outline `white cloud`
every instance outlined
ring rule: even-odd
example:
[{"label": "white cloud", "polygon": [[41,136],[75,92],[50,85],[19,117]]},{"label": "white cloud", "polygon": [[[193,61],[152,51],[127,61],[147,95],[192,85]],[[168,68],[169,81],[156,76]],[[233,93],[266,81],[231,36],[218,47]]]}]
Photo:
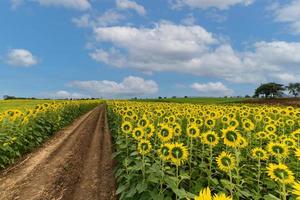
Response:
[{"label": "white cloud", "polygon": [[37,58],[28,50],[24,49],[13,49],[9,51],[7,55],[7,63],[14,66],[24,67],[28,67],[34,65],[36,65],[38,62]]},{"label": "white cloud", "polygon": [[85,14],[80,17],[74,18],[73,17],[72,21],[77,27],[83,28],[90,27],[105,26],[118,24],[118,23],[126,18],[127,17],[113,10],[109,10],[100,15],[96,16],[92,16],[88,14]]},{"label": "white cloud", "polygon": [[117,7],[120,9],[127,10],[125,9],[130,9],[135,10],[138,14],[142,15],[146,15],[146,11],[144,7],[143,6],[138,4],[134,1],[128,0],[116,0]]},{"label": "white cloud", "polygon": [[155,94],[159,90],[158,86],[156,82],[152,80],[145,80],[142,78],[133,76],[129,76],[124,78],[122,82],[118,83],[114,81],[105,80],[97,81],[96,80],[90,81],[73,81],[70,85],[71,87],[82,90],[89,93],[93,96],[102,97],[121,97],[119,96],[126,97],[139,96]]},{"label": "white cloud", "polygon": [[293,0],[287,4],[281,5],[277,5],[270,10],[273,10],[275,13],[275,20],[279,22],[288,23],[289,23],[291,31],[291,33],[296,34],[300,34],[300,0]]},{"label": "white cloud", "polygon": [[72,21],[77,27],[84,28],[88,27],[91,25],[90,22],[91,24],[90,19],[90,15],[86,14],[82,15],[81,17],[73,18]]},{"label": "white cloud", "polygon": [[74,9],[78,10],[83,11],[90,9],[92,7],[89,1],[90,0],[10,0],[12,8],[14,9],[21,5],[22,3],[27,2],[36,2],[43,6],[59,6],[67,8]]},{"label": "white cloud", "polygon": [[204,84],[199,83],[195,83],[190,86],[192,88],[197,91],[200,95],[205,96],[228,96],[233,94],[234,93],[232,89],[227,88],[223,83],[219,82],[209,82],[207,83],[202,83]]},{"label": "white cloud", "polygon": [[188,14],[185,18],[181,20],[181,23],[187,25],[191,25],[189,26],[196,24],[196,19],[193,14]]},{"label": "white cloud", "polygon": [[75,99],[86,98],[90,98],[90,96],[79,93],[73,92],[75,93],[70,93],[70,92],[63,90],[59,90],[61,91],[58,91],[54,93],[50,93],[46,95],[47,97],[57,99],[72,99],[70,98]]},{"label": "white cloud", "polygon": [[188,6],[192,8],[208,9],[209,8],[217,8],[221,10],[227,9],[232,6],[239,4],[247,6],[253,3],[255,1],[253,0],[171,0],[171,4],[173,8],[180,8],[184,6]]},{"label": "white cloud", "polygon": [[97,49],[89,55],[98,62],[103,62],[109,65],[121,68],[132,68],[144,72],[169,71],[191,74],[198,76],[205,76],[223,79],[227,81],[241,83],[253,83],[262,82],[276,78],[280,79],[271,75],[275,73],[292,72],[300,75],[300,43],[290,43],[282,41],[265,42],[265,41],[258,42],[253,45],[251,50],[241,52],[235,51],[229,43],[215,36],[200,26],[196,25],[189,26],[183,25],[179,25],[163,22],[152,28],[140,28],[125,26],[99,27],[94,29],[95,37],[100,44],[103,42],[108,43],[112,46],[110,49]]},{"label": "white cloud", "polygon": [[17,9],[17,7],[21,6],[24,2],[24,0],[10,0],[11,6],[11,7],[13,10]]}]

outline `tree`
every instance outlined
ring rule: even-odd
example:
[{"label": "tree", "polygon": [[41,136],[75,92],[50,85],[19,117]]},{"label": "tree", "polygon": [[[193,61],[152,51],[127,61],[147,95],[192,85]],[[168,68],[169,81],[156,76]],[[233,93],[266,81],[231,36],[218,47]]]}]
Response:
[{"label": "tree", "polygon": [[255,97],[259,97],[261,95],[265,95],[263,96],[267,98],[269,97],[273,98],[282,96],[283,94],[284,89],[285,91],[284,85],[275,83],[274,82],[270,82],[270,83],[261,84],[255,91]]},{"label": "tree", "polygon": [[289,94],[291,94],[295,97],[297,97],[300,93],[300,83],[289,83],[288,87],[287,85],[286,88],[289,92]]}]

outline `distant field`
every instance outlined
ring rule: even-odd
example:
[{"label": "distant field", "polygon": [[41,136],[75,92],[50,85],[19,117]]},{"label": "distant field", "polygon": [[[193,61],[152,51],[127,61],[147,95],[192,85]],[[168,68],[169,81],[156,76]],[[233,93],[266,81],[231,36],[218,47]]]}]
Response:
[{"label": "distant field", "polygon": [[247,99],[243,98],[212,98],[197,97],[193,98],[176,98],[158,99],[147,99],[137,100],[135,101],[152,102],[165,102],[182,103],[186,103],[205,104],[214,104],[233,103],[238,103],[243,101]]},{"label": "distant field", "polygon": [[24,109],[31,108],[39,104],[47,103],[51,102],[60,101],[58,100],[0,100],[0,112],[5,111],[3,110],[14,109],[18,109],[22,110]]}]

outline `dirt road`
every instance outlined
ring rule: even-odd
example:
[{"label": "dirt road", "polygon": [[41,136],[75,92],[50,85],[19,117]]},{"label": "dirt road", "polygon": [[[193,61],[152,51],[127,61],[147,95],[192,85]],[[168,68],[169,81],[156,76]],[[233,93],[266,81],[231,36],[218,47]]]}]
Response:
[{"label": "dirt road", "polygon": [[69,200],[108,200],[115,199],[115,181],[113,171],[112,149],[111,138],[107,124],[106,109],[106,105],[101,105],[88,113],[79,119],[70,126],[58,133],[41,148],[25,157],[24,160],[0,173],[0,200],[52,200],[56,199]]}]

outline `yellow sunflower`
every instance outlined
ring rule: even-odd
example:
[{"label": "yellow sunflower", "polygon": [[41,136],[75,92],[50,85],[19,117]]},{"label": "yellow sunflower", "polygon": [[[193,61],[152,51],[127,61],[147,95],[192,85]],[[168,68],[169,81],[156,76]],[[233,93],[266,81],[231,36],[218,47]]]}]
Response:
[{"label": "yellow sunflower", "polygon": [[267,149],[270,154],[278,158],[286,158],[289,154],[288,147],[284,144],[276,142],[271,142],[267,145]]},{"label": "yellow sunflower", "polygon": [[217,166],[218,164],[219,169],[225,172],[228,172],[234,169],[235,165],[235,158],[229,153],[223,151],[217,158],[216,160],[217,162]]},{"label": "yellow sunflower", "polygon": [[257,147],[253,149],[252,148],[252,152],[251,150],[253,158],[257,160],[267,160],[268,158],[267,151],[264,150],[264,149]]},{"label": "yellow sunflower", "polygon": [[240,133],[236,130],[234,128],[228,127],[230,128],[224,129],[222,131],[222,137],[224,141],[224,144],[230,147],[238,147],[240,143],[241,139]]},{"label": "yellow sunflower", "polygon": [[166,125],[162,125],[164,126],[161,126],[157,134],[158,134],[159,139],[163,142],[167,142],[171,140],[172,139],[174,134],[173,129]]},{"label": "yellow sunflower", "polygon": [[214,194],[216,195],[212,196],[211,191],[209,187],[203,189],[198,193],[200,194],[193,199],[196,200],[232,200],[232,198],[228,196],[228,197],[224,194],[223,193],[218,195]]},{"label": "yellow sunflower", "polygon": [[148,125],[144,128],[146,136],[148,139],[152,137],[155,131],[155,128],[153,124],[150,124]]},{"label": "yellow sunflower", "polygon": [[296,143],[294,139],[289,138],[285,138],[283,141],[284,144],[290,149],[292,149],[296,147]]},{"label": "yellow sunflower", "polygon": [[137,140],[141,140],[144,136],[144,130],[142,128],[138,127],[133,129],[132,134],[133,138]]},{"label": "yellow sunflower", "polygon": [[288,167],[282,163],[276,164],[274,164],[272,163],[268,165],[267,170],[268,175],[270,178],[283,184],[290,184],[294,182],[294,176],[292,171],[288,169]]},{"label": "yellow sunflower", "polygon": [[247,119],[243,122],[242,126],[243,124],[243,129],[249,132],[253,130],[254,130],[255,126],[253,122],[249,119]]},{"label": "yellow sunflower", "polygon": [[200,132],[199,128],[195,125],[192,125],[188,127],[187,130],[187,135],[192,138],[196,138],[199,137],[200,133]]},{"label": "yellow sunflower", "polygon": [[170,144],[170,159],[172,163],[178,166],[179,166],[185,162],[188,158],[188,149],[181,143],[173,143],[175,144]]},{"label": "yellow sunflower", "polygon": [[205,133],[204,133],[202,137],[203,143],[209,145],[213,146],[212,147],[216,146],[219,142],[219,138],[217,134],[213,131],[209,131]]},{"label": "yellow sunflower", "polygon": [[147,140],[140,140],[138,144],[138,152],[143,155],[144,155],[150,152],[152,148],[152,147],[151,143]]},{"label": "yellow sunflower", "polygon": [[170,158],[171,147],[170,144],[162,144],[160,148],[159,148],[157,152],[159,156],[161,159],[162,160],[164,161],[168,161]]},{"label": "yellow sunflower", "polygon": [[228,123],[231,128],[236,129],[239,125],[239,124],[238,120],[234,119],[230,119],[230,121]]},{"label": "yellow sunflower", "polygon": [[295,150],[295,154],[299,161],[300,159],[300,148],[298,148]]},{"label": "yellow sunflower", "polygon": [[132,129],[132,124],[131,123],[126,121],[127,122],[122,123],[121,128],[122,132],[127,134],[131,133]]},{"label": "yellow sunflower", "polygon": [[276,131],[277,130],[275,125],[269,124],[265,126],[264,130],[269,133],[275,133]]},{"label": "yellow sunflower", "polygon": [[208,118],[205,120],[205,124],[208,128],[212,129],[215,125],[216,122],[215,121],[213,118]]},{"label": "yellow sunflower", "polygon": [[300,129],[295,130],[293,133],[292,131],[292,136],[296,141],[300,141]]},{"label": "yellow sunflower", "polygon": [[292,193],[297,196],[297,199],[295,200],[300,200],[300,182],[297,182],[293,184],[293,189]]}]

